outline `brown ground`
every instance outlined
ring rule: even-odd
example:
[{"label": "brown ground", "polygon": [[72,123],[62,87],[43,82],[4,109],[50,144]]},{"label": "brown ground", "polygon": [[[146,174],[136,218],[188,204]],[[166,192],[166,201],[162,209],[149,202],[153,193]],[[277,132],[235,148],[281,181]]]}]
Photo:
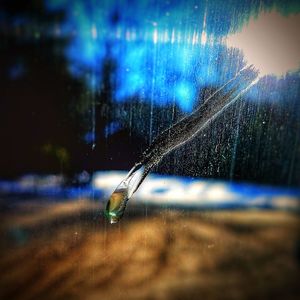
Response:
[{"label": "brown ground", "polygon": [[95,203],[84,201],[59,204],[37,204],[28,202],[1,213],[1,218],[0,299],[189,299],[300,299],[300,277],[298,231],[300,220],[298,215],[285,212],[235,211],[211,212],[155,211],[148,209],[148,217],[145,212],[132,207],[120,225],[108,225],[99,214],[100,210]]}]

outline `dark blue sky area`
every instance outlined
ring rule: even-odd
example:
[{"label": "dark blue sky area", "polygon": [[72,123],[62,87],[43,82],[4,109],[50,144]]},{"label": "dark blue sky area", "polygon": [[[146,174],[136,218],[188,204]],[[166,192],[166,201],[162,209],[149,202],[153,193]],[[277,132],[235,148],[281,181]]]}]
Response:
[{"label": "dark blue sky area", "polygon": [[[237,49],[227,48],[221,40],[227,35],[241,29],[246,24],[250,17],[256,16],[262,11],[275,9],[286,15],[300,10],[296,1],[290,1],[284,5],[277,1],[194,1],[85,1],[47,0],[48,10],[60,10],[64,12],[65,16],[64,20],[56,26],[56,34],[69,37],[69,43],[65,50],[65,55],[69,63],[69,70],[73,76],[82,78],[93,91],[101,86],[101,70],[105,58],[110,57],[116,62],[116,88],[114,98],[118,101],[123,101],[134,96],[161,105],[168,103],[177,103],[183,111],[190,112],[196,103],[197,95],[202,87],[209,85],[220,85],[233,77],[235,73],[245,65],[242,53]],[[256,88],[249,92],[249,97],[253,99],[262,99],[266,98],[277,101],[290,83],[287,79],[279,84],[277,79],[273,78],[259,83]],[[292,77],[292,82],[300,80],[298,75]],[[298,97],[298,93],[289,93],[289,97]]]}]

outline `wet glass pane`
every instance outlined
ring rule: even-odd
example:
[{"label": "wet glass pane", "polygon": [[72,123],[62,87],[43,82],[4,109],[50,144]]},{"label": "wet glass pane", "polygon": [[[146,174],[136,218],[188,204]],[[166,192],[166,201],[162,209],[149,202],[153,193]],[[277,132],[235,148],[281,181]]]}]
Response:
[{"label": "wet glass pane", "polygon": [[300,6],[297,0],[206,1],[78,0],[3,0],[0,4],[0,133],[0,211],[1,221],[0,268],[0,299],[296,299],[300,297],[299,278],[300,249],[299,228],[300,178]]}]

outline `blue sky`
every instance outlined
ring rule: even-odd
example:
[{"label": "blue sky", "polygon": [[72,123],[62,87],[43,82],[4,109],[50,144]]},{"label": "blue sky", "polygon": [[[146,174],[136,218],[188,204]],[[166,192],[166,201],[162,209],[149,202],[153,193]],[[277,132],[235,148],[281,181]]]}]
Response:
[{"label": "blue sky", "polygon": [[[90,89],[99,89],[101,85],[101,70],[105,59],[109,55],[116,63],[116,88],[114,96],[116,101],[126,101],[132,97],[137,97],[142,101],[150,101],[155,104],[162,105],[169,103],[175,103],[185,112],[189,112],[194,108],[199,90],[208,85],[218,86],[230,79],[235,73],[245,65],[242,52],[237,49],[227,48],[222,41],[227,35],[239,31],[248,22],[251,17],[255,17],[262,11],[274,9],[280,10],[284,15],[299,9],[296,1],[288,1],[284,7],[279,1],[239,1],[235,0],[227,1],[115,1],[76,0],[71,2],[66,0],[47,0],[47,6],[49,10],[62,10],[65,14],[65,19],[59,26],[61,34],[70,38],[64,54],[69,62],[69,71],[74,77],[82,78]],[[248,94],[251,99],[261,99],[266,98],[276,101],[283,97],[290,84],[288,76],[285,83],[274,78],[262,81]],[[299,84],[299,76],[297,75],[291,79]],[[299,97],[296,91],[288,97]]]}]

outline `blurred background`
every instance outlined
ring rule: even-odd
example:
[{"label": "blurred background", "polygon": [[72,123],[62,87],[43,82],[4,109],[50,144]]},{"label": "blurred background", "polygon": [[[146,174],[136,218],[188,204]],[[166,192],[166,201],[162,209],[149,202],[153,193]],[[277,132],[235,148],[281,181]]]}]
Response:
[{"label": "blurred background", "polygon": [[[296,0],[190,1],[84,0],[3,0],[0,4],[0,142],[0,210],[1,220],[0,267],[0,298],[5,299],[196,299],[203,297],[210,299],[297,299],[300,294],[298,284],[300,257],[299,222],[300,187],[300,2]],[[104,218],[103,209],[110,194],[159,133],[184,116],[189,114],[247,64],[259,71],[259,81],[194,139],[164,157],[145,181],[128,205],[128,209],[120,225],[110,225]]]}]

